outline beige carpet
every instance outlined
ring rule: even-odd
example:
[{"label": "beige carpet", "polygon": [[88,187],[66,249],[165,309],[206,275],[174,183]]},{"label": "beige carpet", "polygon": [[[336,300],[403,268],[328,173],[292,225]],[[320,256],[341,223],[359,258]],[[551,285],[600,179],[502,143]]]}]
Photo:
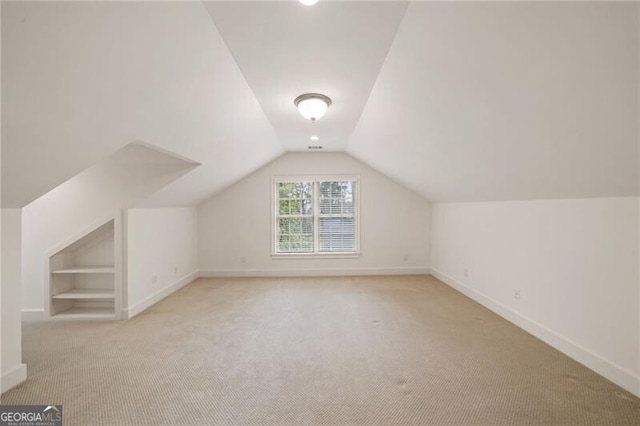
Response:
[{"label": "beige carpet", "polygon": [[640,424],[640,400],[453,290],[430,276],[292,279],[200,279],[131,320],[124,322],[51,322],[24,325],[24,358],[29,370],[29,381],[2,396],[2,404],[64,404],[65,425],[120,424],[150,425],[167,424],[475,424]]}]

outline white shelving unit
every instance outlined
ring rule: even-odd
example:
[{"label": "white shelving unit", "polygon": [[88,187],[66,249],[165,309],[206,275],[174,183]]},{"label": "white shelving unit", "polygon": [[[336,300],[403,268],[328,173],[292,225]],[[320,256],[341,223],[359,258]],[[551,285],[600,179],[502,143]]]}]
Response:
[{"label": "white shelving unit", "polygon": [[106,223],[56,253],[49,258],[49,293],[50,305],[49,314],[52,319],[116,319],[116,299],[115,232],[114,219]]}]

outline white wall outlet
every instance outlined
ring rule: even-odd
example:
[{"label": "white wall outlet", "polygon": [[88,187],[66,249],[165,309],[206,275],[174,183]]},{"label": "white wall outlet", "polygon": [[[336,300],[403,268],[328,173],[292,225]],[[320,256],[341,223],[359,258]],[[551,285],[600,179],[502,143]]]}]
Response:
[{"label": "white wall outlet", "polygon": [[465,277],[468,277],[468,268],[464,268],[463,273]]},{"label": "white wall outlet", "polygon": [[153,275],[151,280],[152,282],[152,284],[157,284],[157,276],[155,275]]},{"label": "white wall outlet", "polygon": [[409,260],[409,255],[407,254],[406,253],[403,257],[403,259],[405,262]]},{"label": "white wall outlet", "polygon": [[519,300],[520,300],[521,292],[520,294],[520,289],[514,289],[513,291],[513,295],[514,299]]},{"label": "white wall outlet", "polygon": [[174,274],[178,274],[178,268],[176,265],[174,268]]},{"label": "white wall outlet", "polygon": [[246,258],[247,257],[243,256],[241,258],[241,263],[244,263],[242,264],[246,263]]}]

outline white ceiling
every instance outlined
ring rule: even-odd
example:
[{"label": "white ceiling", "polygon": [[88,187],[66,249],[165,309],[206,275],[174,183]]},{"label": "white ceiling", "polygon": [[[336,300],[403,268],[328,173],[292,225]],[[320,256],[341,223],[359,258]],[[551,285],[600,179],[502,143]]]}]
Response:
[{"label": "white ceiling", "polygon": [[[205,2],[206,6],[214,22],[275,130],[282,145],[289,151],[308,150],[309,145],[321,144],[324,150],[343,150],[357,123],[406,9],[407,2],[320,2],[311,8],[295,2]],[[302,117],[292,103],[299,94],[317,92],[330,96],[333,102],[324,118],[313,124]],[[313,133],[321,138],[319,142],[310,142],[309,138]]]},{"label": "white ceiling", "polygon": [[[203,164],[142,202],[141,206],[194,206],[287,151],[306,150],[311,132],[319,135],[326,150],[343,150],[433,200],[462,201],[636,195],[638,178],[638,3],[566,2],[411,2],[321,2],[311,8],[292,2],[2,2],[2,207],[21,207],[134,140],[141,140]],[[325,117],[313,125],[301,118],[291,103],[298,94],[321,91],[335,100]]]}]

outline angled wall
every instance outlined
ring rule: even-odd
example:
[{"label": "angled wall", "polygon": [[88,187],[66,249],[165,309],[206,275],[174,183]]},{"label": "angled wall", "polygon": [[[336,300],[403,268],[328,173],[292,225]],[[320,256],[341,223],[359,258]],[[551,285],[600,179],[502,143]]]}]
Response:
[{"label": "angled wall", "polygon": [[[430,205],[425,199],[396,183],[346,154],[338,153],[290,153],[281,157],[199,206],[199,265],[203,275],[241,275],[248,276],[376,274],[399,273],[424,273],[428,271],[429,253],[429,222],[424,219],[430,215]],[[284,259],[272,258],[272,176],[296,175],[360,175],[361,256],[357,258],[311,259]]]},{"label": "angled wall", "polygon": [[52,1],[34,2],[2,1],[2,107],[3,167],[2,194],[4,207],[22,207],[134,140],[146,140],[161,148],[202,163],[203,167],[169,185],[147,200],[147,207],[194,205],[280,155],[282,151],[270,124],[201,2],[185,1],[78,2]]},{"label": "angled wall", "polygon": [[84,171],[23,208],[22,259],[22,303],[23,313],[27,319],[41,319],[44,307],[44,291],[45,265],[53,249],[72,242],[119,213],[120,209],[126,208],[146,197],[193,169],[197,164],[157,150],[145,144],[132,143]]}]

